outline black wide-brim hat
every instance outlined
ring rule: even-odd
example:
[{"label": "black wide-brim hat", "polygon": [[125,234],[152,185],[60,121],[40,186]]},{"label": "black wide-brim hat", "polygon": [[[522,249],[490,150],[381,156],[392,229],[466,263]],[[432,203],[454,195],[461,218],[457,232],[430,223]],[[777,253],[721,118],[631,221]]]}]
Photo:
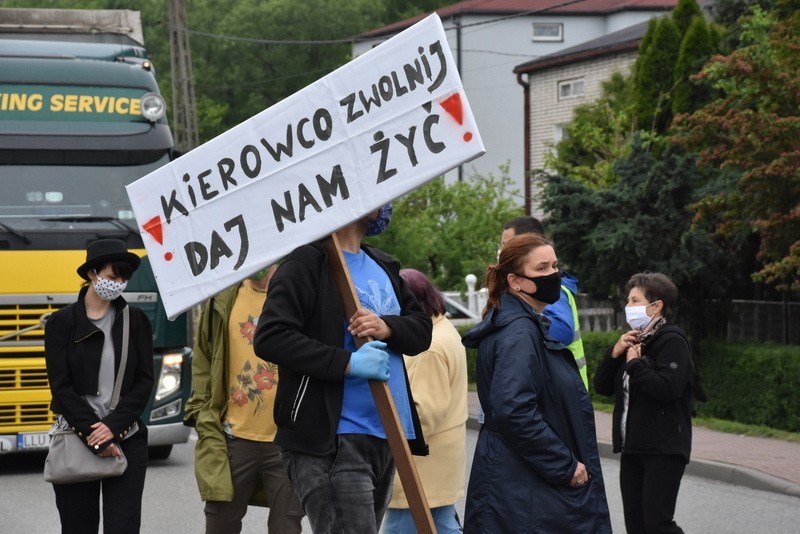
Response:
[{"label": "black wide-brim hat", "polygon": [[140,263],[140,258],[135,254],[128,251],[126,245],[122,240],[116,239],[101,239],[91,243],[87,248],[86,262],[77,268],[77,274],[85,280],[89,280],[87,274],[90,269],[95,269],[100,268],[107,264],[122,261],[129,263],[134,271],[137,269]]}]

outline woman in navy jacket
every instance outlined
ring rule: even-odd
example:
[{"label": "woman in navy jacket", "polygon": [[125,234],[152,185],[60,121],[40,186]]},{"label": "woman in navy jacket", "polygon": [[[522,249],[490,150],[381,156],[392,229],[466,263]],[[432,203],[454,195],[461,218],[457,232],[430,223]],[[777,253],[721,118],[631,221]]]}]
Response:
[{"label": "woman in navy jacket", "polygon": [[121,449],[129,462],[124,475],[96,481],[53,485],[63,532],[98,532],[100,509],[99,496],[102,488],[103,512],[103,532],[108,533],[138,533],[141,519],[141,503],[148,455],[147,430],[141,418],[154,384],[151,325],[145,314],[138,308],[131,308],[128,357],[118,403],[112,412],[109,407],[122,352],[123,309],[128,305],[121,294],[140,261],[138,256],[127,251],[125,243],[116,239],[102,239],[88,245],[86,262],[76,270],[87,283],[80,291],[77,301],[53,313],[47,321],[45,329],[45,358],[52,397],[51,410],[58,415],[62,424],[69,427],[83,440],[90,451],[100,456],[118,456]]},{"label": "woman in navy jacket", "polygon": [[466,502],[464,532],[489,533],[511,532],[576,533],[608,533],[611,527],[596,439],[593,407],[572,355],[562,344],[547,336],[549,322],[541,313],[545,306],[559,299],[561,282],[555,252],[549,239],[539,234],[526,234],[512,238],[501,251],[498,264],[487,268],[488,301],[483,320],[462,338],[465,346],[478,348],[476,374],[479,399],[485,411],[485,421],[480,431],[472,465]]},{"label": "woman in navy jacket", "polygon": [[614,452],[621,452],[620,480],[626,528],[629,533],[683,533],[673,519],[678,492],[685,466],[689,462],[691,446],[691,385],[693,369],[690,347],[683,330],[669,322],[678,294],[677,288],[669,278],[659,273],[640,273],[631,277],[626,286],[628,297],[626,308],[627,321],[633,329],[623,334],[612,348],[608,350],[595,375],[594,383],[597,393],[615,397],[612,432]]}]

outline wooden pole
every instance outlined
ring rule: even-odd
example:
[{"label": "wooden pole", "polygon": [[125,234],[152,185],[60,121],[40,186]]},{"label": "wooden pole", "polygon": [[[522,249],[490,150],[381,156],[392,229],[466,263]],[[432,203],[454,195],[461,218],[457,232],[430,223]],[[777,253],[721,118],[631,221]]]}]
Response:
[{"label": "wooden pole", "polygon": [[[436,530],[408,444],[400,423],[394,402],[387,382],[376,380],[368,380],[369,385],[379,413],[395,463],[418,533],[423,534],[435,534]],[[336,233],[334,233],[325,241],[329,267],[339,291],[347,320],[359,309],[359,303],[346,262],[343,256]],[[360,347],[369,340],[354,336],[355,346]]]}]

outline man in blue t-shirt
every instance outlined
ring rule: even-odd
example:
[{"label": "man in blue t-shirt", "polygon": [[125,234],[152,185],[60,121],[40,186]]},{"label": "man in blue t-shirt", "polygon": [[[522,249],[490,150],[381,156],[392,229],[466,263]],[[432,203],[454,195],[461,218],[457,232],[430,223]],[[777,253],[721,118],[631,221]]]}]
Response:
[{"label": "man in blue t-shirt", "polygon": [[[345,317],[337,286],[327,266],[327,252],[320,242],[299,247],[290,254],[273,275],[254,339],[254,350],[259,357],[278,364],[280,374],[274,415],[278,429],[274,440],[281,448],[288,476],[315,533],[334,532],[377,533],[389,502],[395,465],[367,380],[387,381],[412,453],[428,453],[407,381],[402,354],[415,355],[429,348],[433,325],[399,275],[400,265],[394,258],[375,248],[362,244],[364,236],[379,234],[388,224],[392,206],[385,206],[336,233],[361,305],[353,317]],[[373,338],[357,349],[356,338]]]}]

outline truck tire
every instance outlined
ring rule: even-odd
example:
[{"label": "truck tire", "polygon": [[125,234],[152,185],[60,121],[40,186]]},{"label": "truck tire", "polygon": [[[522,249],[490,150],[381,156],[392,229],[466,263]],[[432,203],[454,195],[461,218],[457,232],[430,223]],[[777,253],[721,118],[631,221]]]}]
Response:
[{"label": "truck tire", "polygon": [[171,445],[164,445],[160,446],[153,446],[149,447],[149,459],[154,460],[162,460],[166,459],[170,456],[173,446]]}]

